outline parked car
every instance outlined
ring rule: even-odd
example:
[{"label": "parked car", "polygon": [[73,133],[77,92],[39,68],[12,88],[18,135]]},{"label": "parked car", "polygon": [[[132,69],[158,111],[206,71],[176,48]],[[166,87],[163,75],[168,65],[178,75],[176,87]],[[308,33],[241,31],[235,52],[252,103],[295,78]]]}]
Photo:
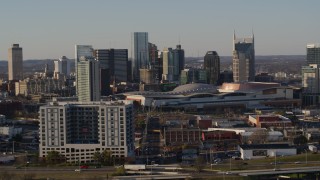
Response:
[{"label": "parked car", "polygon": [[90,167],[86,165],[82,165],[81,167],[80,165],[80,169],[88,169]]}]

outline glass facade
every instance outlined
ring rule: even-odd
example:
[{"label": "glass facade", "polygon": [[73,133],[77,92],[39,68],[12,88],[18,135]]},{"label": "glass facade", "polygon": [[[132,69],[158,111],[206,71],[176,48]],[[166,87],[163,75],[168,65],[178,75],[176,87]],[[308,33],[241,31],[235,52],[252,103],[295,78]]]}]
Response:
[{"label": "glass facade", "polygon": [[205,56],[204,59],[204,69],[206,70],[207,78],[206,83],[209,84],[216,84],[219,78],[220,70],[220,59],[216,51],[208,51]]},{"label": "glass facade", "polygon": [[254,42],[254,38],[253,36],[249,38],[236,39],[235,34],[234,33],[233,43],[234,41],[233,54],[233,78],[234,82],[243,82],[254,81],[255,75],[255,57]]},{"label": "glass facade", "polygon": [[142,68],[148,68],[146,67],[151,64],[149,64],[149,59],[148,40],[148,33],[146,32],[134,32],[134,57],[132,65],[133,72],[133,76],[137,82],[138,80],[139,82],[139,69]]},{"label": "glass facade", "polygon": [[307,63],[310,64],[316,64],[320,65],[320,45],[318,44],[308,44],[307,47]]}]

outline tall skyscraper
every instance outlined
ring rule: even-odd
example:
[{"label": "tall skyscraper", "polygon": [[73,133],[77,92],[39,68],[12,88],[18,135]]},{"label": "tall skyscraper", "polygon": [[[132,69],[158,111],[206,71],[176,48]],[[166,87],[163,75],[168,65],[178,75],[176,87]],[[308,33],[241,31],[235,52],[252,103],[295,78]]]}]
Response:
[{"label": "tall skyscraper", "polygon": [[77,78],[78,84],[77,90],[78,100],[86,102],[87,101],[100,101],[101,94],[100,93],[100,66],[99,61],[95,60],[91,55],[91,57],[87,56],[88,57],[82,56],[77,64],[77,70],[78,74]]},{"label": "tall skyscraper", "polygon": [[316,105],[319,103],[320,99],[320,69],[318,64],[311,64],[308,66],[302,66],[302,79],[303,95],[302,93],[303,98],[303,102],[301,102],[305,105]]},{"label": "tall skyscraper", "polygon": [[184,49],[182,49],[180,44],[178,45],[177,45],[175,50],[174,51],[178,54],[179,68],[179,72],[180,72],[184,69],[185,63],[185,58]]},{"label": "tall skyscraper", "polygon": [[173,50],[172,48],[164,48],[162,55],[163,71],[162,80],[173,81],[179,82],[180,78],[181,70],[185,69],[184,68],[184,51],[185,50],[181,49],[181,45],[177,45],[177,48]]},{"label": "tall skyscraper", "polygon": [[181,47],[181,45],[180,44],[175,47],[177,48],[173,50],[173,79],[174,81],[178,81],[180,78],[181,71],[184,69],[185,62],[184,51]]},{"label": "tall skyscraper", "polygon": [[132,101],[99,102],[97,102],[51,102],[48,104],[40,107],[39,115],[40,119],[40,133],[39,156],[42,157],[46,157],[50,151],[57,151],[65,157],[67,162],[72,162],[89,163],[94,161],[93,156],[94,152],[102,152],[105,150],[109,150],[114,157],[127,157],[134,156],[134,141],[133,106]]},{"label": "tall skyscraper", "polygon": [[[128,59],[128,50],[126,49],[97,49],[94,51],[94,55],[99,62],[100,62],[101,73],[101,92],[103,96],[104,96],[108,95],[109,87],[110,87],[110,83],[114,81],[117,82],[125,82],[127,81]],[[103,71],[107,71],[105,75]]]},{"label": "tall skyscraper", "polygon": [[93,57],[93,49],[91,45],[75,45],[75,66],[76,82],[76,91],[78,94],[78,76],[77,67],[78,67],[77,65],[80,60],[80,59],[82,56],[87,57]]},{"label": "tall skyscraper", "polygon": [[155,83],[159,83],[161,79],[162,73],[162,62],[160,58],[159,57],[159,52],[156,45],[151,43],[149,43],[149,59],[151,63],[151,67],[152,71],[150,71],[154,74],[151,76],[155,79],[154,80]]},{"label": "tall skyscraper", "polygon": [[218,53],[215,51],[208,51],[204,57],[204,68],[206,71],[207,77],[206,75],[207,79],[206,83],[211,84],[216,84],[219,78],[220,72],[220,59]]},{"label": "tall skyscraper", "polygon": [[8,49],[8,79],[11,80],[22,80],[23,78],[23,57],[22,48],[18,46],[20,45],[18,44],[12,44],[12,47]]},{"label": "tall skyscraper", "polygon": [[173,81],[173,57],[172,48],[164,48],[162,52],[163,71],[162,78],[163,81]]},{"label": "tall skyscraper", "polygon": [[309,65],[312,64],[316,64],[320,65],[320,44],[308,44],[307,47],[307,62]]},{"label": "tall skyscraper", "polygon": [[139,75],[139,69],[141,68],[145,69],[146,68],[150,65],[149,59],[148,40],[148,33],[146,32],[134,32],[134,56],[132,66],[133,70],[132,70],[135,81],[139,81],[140,80]]},{"label": "tall skyscraper", "polygon": [[254,40],[254,35],[251,36],[253,37],[237,39],[235,34],[234,32],[233,39],[233,74],[234,82],[241,82],[254,81],[255,73],[255,59]]},{"label": "tall skyscraper", "polygon": [[55,78],[56,76],[60,76],[61,75],[66,77],[70,76],[70,62],[66,56],[63,56],[57,60],[54,61],[54,74]]}]

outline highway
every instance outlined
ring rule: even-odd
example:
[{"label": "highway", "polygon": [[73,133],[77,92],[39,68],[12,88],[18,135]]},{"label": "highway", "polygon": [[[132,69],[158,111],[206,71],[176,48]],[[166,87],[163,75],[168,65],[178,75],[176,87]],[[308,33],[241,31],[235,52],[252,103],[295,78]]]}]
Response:
[{"label": "highway", "polygon": [[315,166],[311,167],[307,167],[291,168],[285,168],[269,169],[251,170],[233,171],[222,172],[218,172],[218,174],[228,174],[244,176],[249,176],[268,175],[276,175],[285,174],[304,173],[311,173],[320,172],[320,166]]},{"label": "highway", "polygon": [[116,180],[124,180],[128,179],[133,180],[142,180],[159,179],[183,179],[190,178],[192,177],[188,174],[178,174],[176,175],[149,175],[133,176],[118,176],[111,179]]}]

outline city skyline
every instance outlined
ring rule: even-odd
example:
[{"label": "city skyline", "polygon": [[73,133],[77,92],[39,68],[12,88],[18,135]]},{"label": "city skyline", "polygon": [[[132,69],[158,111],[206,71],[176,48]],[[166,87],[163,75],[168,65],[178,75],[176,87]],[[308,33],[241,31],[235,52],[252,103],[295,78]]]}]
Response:
[{"label": "city skyline", "polygon": [[133,1],[105,1],[97,0],[93,2],[71,0],[66,2],[61,0],[44,2],[32,0],[27,2],[3,2],[0,8],[0,22],[2,22],[2,40],[0,44],[0,60],[7,60],[6,53],[11,44],[19,43],[24,49],[24,59],[47,59],[58,58],[64,55],[71,59],[73,58],[73,47],[77,44],[88,44],[98,49],[105,48],[128,49],[129,58],[131,56],[132,42],[131,37],[133,32],[149,32],[149,42],[156,44],[160,50],[166,47],[175,47],[178,43],[183,46],[187,57],[203,57],[207,51],[214,50],[222,56],[232,56],[232,36],[234,29],[240,37],[250,36],[253,29],[256,39],[255,49],[257,55],[306,55],[306,44],[320,42],[319,33],[320,25],[316,23],[317,11],[320,2],[313,0],[306,2],[293,0],[257,2],[252,0],[246,1],[209,1],[205,0],[198,2],[194,1],[172,2],[168,6],[169,1],[150,2],[145,0]]}]

